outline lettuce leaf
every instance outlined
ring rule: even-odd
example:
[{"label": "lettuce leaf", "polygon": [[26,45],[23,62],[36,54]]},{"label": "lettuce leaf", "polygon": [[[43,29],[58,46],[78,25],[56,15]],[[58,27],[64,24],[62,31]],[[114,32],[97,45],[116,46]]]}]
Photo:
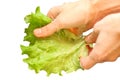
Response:
[{"label": "lettuce leaf", "polygon": [[35,13],[32,13],[24,17],[25,21],[25,22],[29,24],[29,25],[25,30],[26,36],[24,37],[24,41],[27,41],[31,43],[27,46],[21,45],[22,54],[24,54],[28,55],[28,57],[23,59],[24,62],[28,64],[30,69],[35,70],[36,73],[41,72],[39,71],[44,70],[48,73],[46,74],[49,75],[52,73],[62,75],[62,71],[64,71],[68,73],[71,72],[75,71],[79,69],[82,69],[80,65],[79,58],[81,56],[87,56],[88,52],[88,50],[86,46],[86,44],[84,40],[83,36],[78,36],[69,31],[64,29],[59,31],[48,37],[44,38],[38,38],[33,35],[33,31],[35,28],[42,27],[46,25],[52,21],[50,18],[40,12],[40,8],[38,7],[37,6]]}]

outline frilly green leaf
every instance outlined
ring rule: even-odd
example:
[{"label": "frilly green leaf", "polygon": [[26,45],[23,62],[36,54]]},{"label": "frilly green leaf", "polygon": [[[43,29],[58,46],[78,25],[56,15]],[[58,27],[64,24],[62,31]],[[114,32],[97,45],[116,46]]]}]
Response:
[{"label": "frilly green leaf", "polygon": [[41,70],[45,70],[49,76],[52,73],[62,75],[62,73],[60,72],[64,71],[68,73],[71,72],[75,71],[79,69],[82,69],[80,65],[79,58],[81,56],[87,56],[88,52],[88,49],[86,48],[86,44],[83,37],[78,36],[72,33],[67,30],[61,30],[48,37],[44,38],[37,38],[33,35],[33,31],[35,28],[42,27],[50,23],[51,21],[51,19],[40,12],[40,8],[38,7],[37,6],[35,13],[32,13],[28,15],[24,18],[27,24],[28,22],[29,24],[29,26],[25,29],[26,37],[25,35],[24,40],[29,42],[31,43],[27,46],[21,45],[22,54],[28,55],[28,57],[22,60],[28,64],[30,69],[35,70],[36,73],[40,72]]}]

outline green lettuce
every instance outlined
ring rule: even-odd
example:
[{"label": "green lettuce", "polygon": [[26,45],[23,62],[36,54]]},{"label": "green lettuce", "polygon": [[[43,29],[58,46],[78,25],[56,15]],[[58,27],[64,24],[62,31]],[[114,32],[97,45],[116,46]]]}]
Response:
[{"label": "green lettuce", "polygon": [[42,70],[46,71],[48,76],[49,75],[52,73],[62,75],[62,71],[64,71],[68,73],[71,72],[75,71],[79,69],[82,69],[80,63],[79,58],[82,56],[87,56],[88,52],[88,50],[86,46],[86,44],[84,40],[83,36],[78,36],[67,30],[63,29],[59,31],[48,37],[44,38],[38,38],[33,35],[33,31],[35,28],[42,27],[46,25],[52,21],[50,18],[40,12],[40,8],[38,7],[37,6],[35,13],[32,13],[26,16],[25,17],[24,19],[26,23],[30,24],[29,25],[25,30],[26,36],[24,36],[24,41],[28,41],[29,43],[29,45],[27,46],[21,45],[22,54],[24,54],[28,55],[28,57],[23,59],[24,62],[28,64],[30,69],[35,70],[36,73],[40,72]]}]

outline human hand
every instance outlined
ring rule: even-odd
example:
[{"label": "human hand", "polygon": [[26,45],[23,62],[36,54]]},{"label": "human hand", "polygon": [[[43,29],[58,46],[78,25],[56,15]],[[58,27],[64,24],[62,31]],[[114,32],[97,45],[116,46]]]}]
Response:
[{"label": "human hand", "polygon": [[[77,28],[79,27],[80,28],[75,30],[77,31],[74,33],[78,33],[80,34],[84,31],[89,30],[87,29],[91,28],[93,19],[94,19],[96,11],[95,13],[95,9],[93,9],[93,7],[90,1],[91,0],[79,0],[81,1],[72,2],[63,4],[63,5],[58,6],[51,8],[49,12],[48,13],[48,17],[50,17],[53,21],[49,24],[48,25],[41,28],[35,29],[34,31],[34,35],[37,37],[45,37],[50,35],[59,30],[65,28],[63,29],[74,28],[72,27]],[[80,25],[87,25],[87,27],[83,26]]]},{"label": "human hand", "polygon": [[94,25],[93,32],[88,35],[85,39],[87,43],[94,43],[94,42],[96,43],[92,50],[88,56],[83,58],[83,56],[80,60],[81,64],[84,69],[88,69],[92,67],[97,63],[99,63],[109,61],[115,61],[119,56],[120,58],[120,13],[116,14],[113,14],[106,17],[102,20]]}]

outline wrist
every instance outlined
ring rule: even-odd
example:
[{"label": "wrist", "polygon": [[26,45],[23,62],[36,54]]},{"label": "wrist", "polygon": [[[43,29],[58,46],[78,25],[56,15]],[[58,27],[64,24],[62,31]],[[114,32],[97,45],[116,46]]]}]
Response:
[{"label": "wrist", "polygon": [[95,14],[97,15],[94,15],[95,17],[93,21],[94,23],[100,20],[106,16],[110,14],[120,12],[120,0],[91,0],[91,4],[93,5],[93,9],[96,10],[93,12],[97,12]]}]

